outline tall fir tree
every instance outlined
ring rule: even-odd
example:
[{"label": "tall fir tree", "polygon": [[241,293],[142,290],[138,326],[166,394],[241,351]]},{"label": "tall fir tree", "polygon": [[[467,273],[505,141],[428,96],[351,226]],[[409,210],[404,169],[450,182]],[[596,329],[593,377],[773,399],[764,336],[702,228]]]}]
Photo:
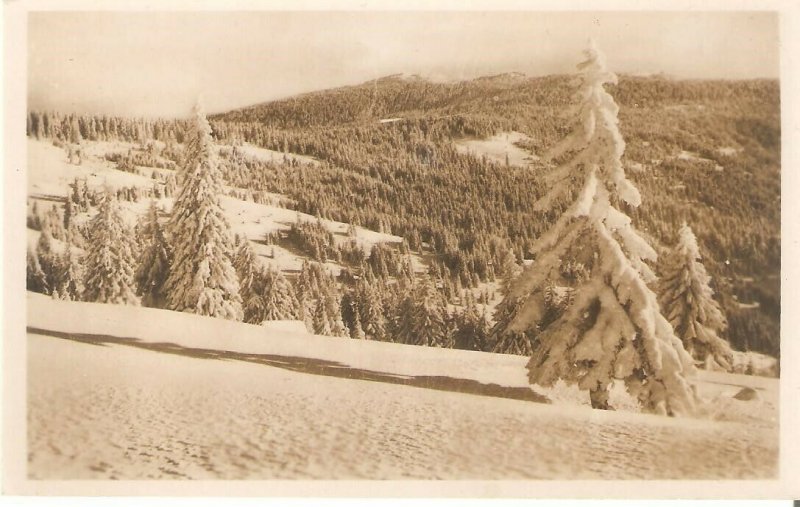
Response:
[{"label": "tall fir tree", "polygon": [[700,261],[701,257],[697,240],[692,230],[685,222],[679,232],[679,241],[664,263],[661,284],[661,300],[664,313],[687,350],[694,358],[705,363],[713,360],[724,369],[730,369],[732,361],[732,351],[728,343],[718,335],[725,330],[726,320],[717,303],[713,298],[713,291],[709,285],[711,278]]},{"label": "tall fir tree", "polygon": [[140,228],[141,247],[142,251],[136,273],[137,293],[141,298],[142,304],[149,307],[162,308],[166,305],[166,297],[164,286],[169,273],[171,262],[171,251],[162,227],[158,219],[158,210],[155,200],[151,200],[146,217]]},{"label": "tall fir tree", "polygon": [[232,264],[233,244],[229,224],[224,214],[219,197],[224,194],[222,174],[218,164],[215,147],[211,135],[211,128],[199,103],[195,108],[192,126],[188,139],[185,159],[178,173],[180,189],[174,204],[168,227],[169,242],[173,253],[173,261],[165,286],[167,298],[167,304],[170,309],[233,320],[242,320],[243,314],[237,274]]},{"label": "tall fir tree", "polygon": [[[618,107],[602,85],[616,82],[616,76],[605,68],[605,57],[592,44],[585,52],[586,60],[579,64],[579,105],[572,133],[548,153],[544,159],[568,159],[549,175],[550,193],[541,202],[544,209],[568,199],[576,184],[580,186],[575,200],[549,230],[538,239],[532,249],[536,259],[510,287],[507,299],[521,301],[520,306],[501,332],[534,332],[533,351],[527,367],[530,383],[548,386],[561,379],[588,391],[593,408],[609,409],[608,394],[611,383],[618,378],[646,410],[673,415],[691,412],[695,398],[686,377],[694,373],[692,360],[659,308],[656,296],[647,285],[655,278],[646,261],[656,261],[656,253],[633,227],[630,218],[614,206],[622,204],[637,208],[641,201],[639,192],[625,176],[621,160],[625,145],[618,127]],[[565,308],[554,313],[546,300],[546,290],[551,284],[569,288],[574,296]],[[576,279],[567,275],[566,265],[569,260],[583,264],[587,276]]]},{"label": "tall fir tree", "polygon": [[139,305],[139,300],[135,293],[135,282],[134,273],[136,262],[134,254],[133,236],[132,231],[123,220],[114,197],[108,191],[102,201],[97,214],[90,223],[90,235],[85,264],[84,297],[85,301],[120,304]]}]

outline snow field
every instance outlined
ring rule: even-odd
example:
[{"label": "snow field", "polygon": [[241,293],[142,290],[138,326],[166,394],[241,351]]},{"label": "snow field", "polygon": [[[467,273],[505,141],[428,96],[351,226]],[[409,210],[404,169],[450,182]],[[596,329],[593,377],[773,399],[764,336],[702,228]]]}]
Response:
[{"label": "snow field", "polygon": [[508,157],[508,161],[510,165],[520,167],[528,167],[532,161],[537,160],[537,156],[529,152],[518,147],[513,143],[528,139],[526,135],[521,133],[512,131],[497,134],[487,139],[466,139],[455,141],[454,145],[459,153],[466,154],[470,154],[478,157],[485,156],[490,160],[502,164],[506,164],[506,154]]},{"label": "snow field", "polygon": [[[29,477],[52,479],[132,479],[165,478],[273,479],[278,478],[459,479],[636,478],[655,479],[774,478],[777,468],[777,427],[767,421],[725,422],[592,410],[588,408],[415,388],[384,381],[365,381],[354,375],[364,367],[396,376],[435,375],[520,386],[525,384],[524,357],[418,347],[308,335],[289,322],[260,327],[153,309],[60,301],[28,293],[28,413]],[[776,388],[778,382],[723,374],[710,375],[708,389],[720,393],[747,381],[764,393]],[[323,361],[342,373],[309,374]],[[242,351],[254,357],[216,355],[212,352]]]},{"label": "snow field", "polygon": [[[28,194],[30,199],[37,201],[41,212],[53,205],[53,198],[65,198],[69,191],[69,185],[75,178],[86,179],[90,188],[106,187],[113,189],[129,186],[151,187],[154,181],[142,176],[117,170],[114,164],[103,159],[104,153],[117,152],[126,152],[133,144],[118,142],[85,142],[84,157],[81,165],[69,164],[64,149],[53,146],[51,142],[28,139]],[[279,246],[265,246],[263,242],[265,234],[288,229],[298,220],[306,222],[317,221],[316,217],[277,206],[239,200],[228,196],[222,196],[221,203],[234,233],[244,235],[250,240],[263,263],[283,271],[299,271],[305,257],[297,255]],[[398,243],[402,241],[401,237],[356,227],[354,240],[367,252],[377,243]],[[140,216],[146,214],[150,199],[142,199],[137,202],[123,201],[119,203],[123,216],[130,225],[134,225]],[[342,244],[350,239],[347,235],[349,224],[322,219],[322,225],[335,235],[335,241]],[[268,150],[245,144],[243,148],[248,155],[263,158]],[[156,199],[160,209],[167,213],[171,211],[173,198]],[[75,217],[78,222],[89,220],[96,212],[94,208],[90,213],[81,213]],[[33,247],[38,239],[38,231],[28,231],[28,242]],[[341,266],[329,261],[326,266],[334,275],[338,275]],[[289,154],[304,163],[319,163],[309,157]],[[276,201],[285,198],[279,194],[272,194]],[[415,266],[421,263],[420,259],[414,258]]]}]

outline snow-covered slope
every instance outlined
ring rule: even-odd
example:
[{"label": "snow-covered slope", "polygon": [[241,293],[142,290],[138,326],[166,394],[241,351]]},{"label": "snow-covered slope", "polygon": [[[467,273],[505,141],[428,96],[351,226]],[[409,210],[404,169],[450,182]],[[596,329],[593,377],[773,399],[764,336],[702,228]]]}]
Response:
[{"label": "snow-covered slope", "polygon": [[[697,381],[699,391],[736,406],[742,414],[730,422],[715,421],[712,413],[697,419],[677,419],[632,413],[595,411],[586,407],[546,403],[525,385],[524,357],[418,347],[308,335],[291,322],[260,327],[153,309],[58,301],[28,293],[28,407],[29,476],[48,479],[93,478],[261,478],[481,479],[546,478],[766,478],[777,474],[776,381],[716,373]],[[758,392],[756,401],[738,401],[730,397],[748,384]]]},{"label": "snow-covered slope", "polygon": [[76,178],[85,179],[90,187],[108,187],[114,189],[127,186],[151,187],[153,181],[143,176],[117,170],[114,164],[103,159],[99,152],[126,151],[130,144],[126,143],[88,143],[81,165],[68,164],[65,150],[45,141],[27,140],[28,159],[27,175],[28,179],[28,195],[32,197],[48,196],[63,197],[70,191],[69,184]]},{"label": "snow-covered slope", "polygon": [[528,139],[528,137],[520,132],[508,132],[500,133],[487,139],[464,139],[456,141],[454,145],[459,152],[465,154],[471,154],[477,157],[484,156],[493,161],[498,163],[505,164],[507,156],[509,165],[521,167],[528,167],[532,161],[538,160],[537,156],[527,151],[520,148],[514,143]]},{"label": "snow-covered slope", "polygon": [[[85,142],[82,165],[69,164],[64,150],[48,142],[29,139],[27,144],[28,154],[28,196],[39,203],[40,209],[46,209],[53,205],[53,198],[64,198],[70,190],[69,185],[75,178],[86,179],[89,188],[151,187],[153,183],[149,178],[115,169],[115,165],[102,157],[107,153],[127,151],[133,144],[118,142]],[[234,233],[244,235],[253,242],[253,246],[263,264],[285,271],[299,271],[305,258],[278,246],[267,246],[263,244],[265,235],[280,230],[288,230],[296,221],[309,222],[317,221],[316,217],[277,206],[245,201],[226,196],[221,199],[224,210]],[[336,241],[342,243],[353,238],[367,253],[376,243],[398,243],[402,241],[401,237],[357,227],[352,238],[348,236],[349,224],[323,219],[320,224],[333,234]],[[145,213],[149,205],[149,199],[143,199],[137,202],[121,201],[120,206],[127,221],[132,225]],[[250,145],[245,145],[241,148],[250,156],[271,159],[277,153]],[[158,206],[168,213],[171,209],[173,198],[158,199]],[[291,158],[303,163],[319,163],[313,158],[290,154]],[[338,274],[341,267],[330,261],[326,266],[334,275]],[[29,231],[29,243],[32,247],[38,238],[37,231]],[[91,210],[91,214],[81,214],[75,219],[79,222],[89,219],[97,210]],[[278,202],[286,197],[272,193],[273,201]],[[421,264],[421,260],[415,256],[414,261],[416,267]]]}]

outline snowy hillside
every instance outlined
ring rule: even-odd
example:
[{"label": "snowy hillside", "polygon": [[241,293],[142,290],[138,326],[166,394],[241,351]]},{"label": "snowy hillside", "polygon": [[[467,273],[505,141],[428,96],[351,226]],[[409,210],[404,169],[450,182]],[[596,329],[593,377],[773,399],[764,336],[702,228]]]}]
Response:
[{"label": "snowy hillside", "polygon": [[[63,199],[70,191],[69,185],[77,178],[85,181],[91,189],[132,187],[151,188],[154,181],[144,176],[117,170],[114,164],[103,157],[109,153],[123,153],[134,146],[131,142],[84,142],[84,156],[81,165],[69,164],[65,150],[46,141],[28,140],[28,193],[30,201],[37,202],[41,209],[47,209],[57,201],[59,207],[63,207]],[[285,271],[299,271],[305,257],[276,245],[264,245],[265,234],[288,230],[292,224],[299,222],[317,222],[316,217],[275,205],[258,203],[222,196],[222,205],[234,233],[248,237],[263,264]],[[339,244],[352,238],[367,254],[374,244],[383,243],[391,244],[401,242],[403,238],[354,226],[352,237],[346,237],[350,224],[323,219],[319,223],[333,234]],[[120,205],[130,225],[135,224],[137,218],[145,214],[149,205],[149,199],[142,199],[137,202],[121,201]],[[285,154],[248,145],[241,148],[247,155],[272,161]],[[157,202],[159,207],[168,213],[172,209],[173,198],[159,198]],[[287,153],[289,159],[311,164],[318,163],[311,158]],[[33,249],[39,236],[39,231],[28,230],[28,244]],[[338,274],[341,266],[329,261],[327,266],[333,274]],[[78,222],[86,221],[94,214],[94,210],[76,217]],[[277,194],[271,194],[273,201],[278,202],[286,198]],[[421,269],[421,260],[416,256],[413,263],[417,269]],[[156,170],[151,168],[143,168],[145,172]]]},{"label": "snowy hillside", "polygon": [[487,139],[463,139],[455,141],[454,145],[460,153],[469,154],[478,157],[485,157],[490,160],[503,164],[507,163],[512,166],[525,167],[529,166],[532,161],[538,160],[537,156],[522,149],[514,143],[529,140],[527,135],[512,131],[500,133]]},{"label": "snowy hillside", "polygon": [[[567,390],[548,392],[553,404],[527,387],[523,357],[421,347],[308,335],[299,323],[280,322],[264,327],[145,308],[59,301],[28,292],[29,476],[42,479],[251,478],[489,479],[534,478],[598,478],[693,479],[774,477],[777,471],[777,379],[702,372],[696,382],[698,392],[706,399],[705,409],[692,418],[677,419],[633,413],[597,411],[576,403]],[[745,401],[732,398],[745,387],[755,390],[755,399]]]}]

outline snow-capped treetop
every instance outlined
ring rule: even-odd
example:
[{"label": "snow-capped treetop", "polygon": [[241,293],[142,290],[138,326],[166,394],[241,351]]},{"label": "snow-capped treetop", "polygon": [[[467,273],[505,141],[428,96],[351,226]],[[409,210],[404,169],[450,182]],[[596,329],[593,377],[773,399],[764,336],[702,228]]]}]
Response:
[{"label": "snow-capped treetop", "polygon": [[700,260],[701,256],[696,236],[690,226],[684,221],[679,231],[679,240],[675,252],[690,260]]}]

